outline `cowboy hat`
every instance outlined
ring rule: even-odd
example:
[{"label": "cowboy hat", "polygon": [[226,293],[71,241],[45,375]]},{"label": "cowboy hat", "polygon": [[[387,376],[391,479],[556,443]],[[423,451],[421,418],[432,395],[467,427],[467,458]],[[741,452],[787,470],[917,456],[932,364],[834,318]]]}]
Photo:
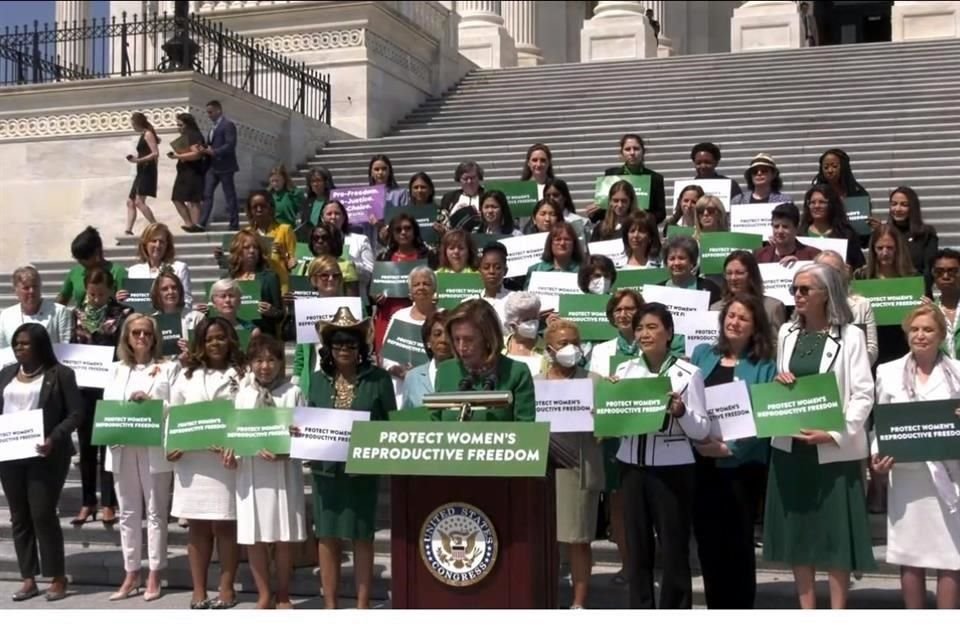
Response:
[{"label": "cowboy hat", "polygon": [[370,319],[357,320],[348,307],[343,306],[338,308],[332,319],[317,321],[316,326],[317,332],[324,344],[329,343],[330,338],[334,332],[343,331],[354,334],[362,342],[369,339]]}]

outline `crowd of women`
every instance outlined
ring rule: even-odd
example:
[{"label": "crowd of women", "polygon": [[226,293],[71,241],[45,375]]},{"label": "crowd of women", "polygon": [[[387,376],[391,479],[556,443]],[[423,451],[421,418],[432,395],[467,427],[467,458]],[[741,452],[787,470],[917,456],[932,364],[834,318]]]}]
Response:
[{"label": "crowd of women", "polygon": [[[418,407],[425,393],[460,390],[465,379],[481,390],[490,380],[515,394],[512,408],[497,411],[497,419],[527,421],[535,416],[534,380],[668,378],[673,389],[662,429],[651,435],[598,440],[590,433],[555,435],[578,454],[574,463],[554,461],[558,542],[566,546],[575,608],[588,606],[592,540],[608,535],[616,543],[624,568],[613,579],[628,586],[630,607],[692,607],[691,538],[695,543],[708,608],[751,608],[756,597],[755,523],[762,522],[763,557],[792,567],[800,606],[815,607],[815,571],[828,571],[831,607],[845,607],[851,575],[875,567],[868,513],[887,506],[887,561],[901,565],[903,599],[908,607],[925,606],[925,571],[936,571],[938,607],[957,607],[960,554],[956,461],[900,464],[869,447],[873,405],[960,397],[956,311],[960,293],[960,252],[939,248],[934,228],[923,223],[919,197],[907,186],[889,194],[889,216],[870,217],[870,235],[858,236],[845,214],[845,199],[865,195],[842,149],[827,150],[799,207],[785,194],[775,160],[759,153],[745,172],[745,187],[717,173],[721,150],[709,142],[691,150],[696,179],[729,180],[733,203],[774,203],[769,236],[758,251],[732,251],[719,277],[700,274],[698,241],[707,233],[730,229],[724,204],[695,185],[684,188],[668,212],[662,176],[646,166],[644,140],[628,134],[619,141],[622,162],[606,175],[650,175],[649,205],[643,210],[629,180],[614,182],[606,209],[591,203],[579,213],[544,144],[530,146],[519,177],[537,183],[539,198],[528,220],[516,220],[502,191],[484,191],[484,168],[466,160],[453,172],[459,188],[436,199],[431,176],[418,172],[400,189],[388,157],[378,154],[369,163],[370,184],[384,184],[388,200],[397,206],[437,204],[437,220],[422,229],[410,213],[351,226],[344,204],[330,198],[334,178],[326,169],[311,169],[302,195],[281,166],[269,174],[269,190],[250,193],[246,208],[249,224],[214,254],[224,272],[203,302],[193,300],[189,266],[176,259],[173,235],[165,225],[153,222],[141,234],[137,263],[126,268],[106,260],[96,229],[82,231],[70,248],[75,261],[55,302],[43,298],[37,269],[23,266],[12,275],[19,303],[0,313],[0,347],[11,347],[16,362],[0,371],[3,414],[42,408],[46,439],[34,458],[0,463],[23,584],[14,601],[39,596],[37,575],[53,578],[45,598],[56,601],[66,595],[64,547],[57,507],[78,435],[83,504],[72,525],[119,523],[126,577],[110,600],[159,598],[167,559],[168,514],[186,524],[193,589],[191,608],[230,608],[236,604],[235,577],[243,544],[257,586],[259,607],[289,608],[292,556],[313,525],[325,605],[337,607],[342,542],[352,543],[358,607],[370,606],[379,479],[345,474],[343,462],[310,462],[312,514],[307,514],[302,462],[266,451],[250,459],[222,450],[180,452],[146,447],[96,447],[90,442],[96,400],[162,400],[166,407],[226,398],[239,408],[308,406],[363,411],[382,421],[397,407]],[[804,430],[790,438],[721,440],[710,432],[704,389],[736,380],[793,384],[798,377],[828,372],[836,375],[845,420],[832,431]],[[625,269],[666,268],[664,286],[708,291],[710,308],[719,312],[719,339],[686,355],[670,309],[615,283]],[[533,272],[575,272],[582,293],[603,296],[616,338],[594,344],[526,287]],[[342,306],[331,321],[317,323],[318,344],[298,344],[288,377],[283,343],[296,341],[290,276],[306,276],[318,297],[363,296],[364,318]],[[901,326],[877,326],[868,300],[851,292],[850,280],[912,276],[926,278],[925,303],[908,313]],[[116,360],[106,389],[78,389],[74,373],[56,361],[53,342],[115,346]],[[427,362],[416,367],[384,361],[381,348],[395,321],[419,325]],[[508,250],[495,238],[546,232],[542,258],[525,277],[508,277]],[[375,262],[425,262],[410,272],[408,298],[368,295]],[[479,273],[483,293],[446,311],[437,306],[437,273]],[[759,262],[797,263],[789,306],[765,293]],[[125,303],[130,278],[152,278],[152,313],[136,313]],[[183,323],[176,354],[163,358],[158,319],[173,315]],[[241,284],[259,282],[258,320],[240,319]],[[587,242],[620,238],[626,262],[587,253]],[[849,240],[844,255],[803,244],[810,235]],[[220,577],[217,595],[208,598],[206,578],[216,544]],[[142,583],[141,520],[146,520],[149,572]],[[653,585],[656,549],[662,565],[658,602]],[[297,258],[297,238],[309,246],[310,257]],[[674,226],[692,228],[692,235],[671,233]]]}]

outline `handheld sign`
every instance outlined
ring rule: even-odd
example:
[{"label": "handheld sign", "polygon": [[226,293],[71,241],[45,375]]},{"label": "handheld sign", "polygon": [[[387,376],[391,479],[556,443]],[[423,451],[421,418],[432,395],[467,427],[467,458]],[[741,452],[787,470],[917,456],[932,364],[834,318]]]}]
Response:
[{"label": "handheld sign", "polygon": [[379,220],[383,220],[386,197],[385,185],[356,185],[331,189],[330,200],[339,200],[347,211],[348,223],[355,225],[361,225],[369,222],[371,217]]},{"label": "handheld sign", "polygon": [[592,432],[594,428],[594,419],[592,413],[594,405],[594,381],[588,378],[571,380],[535,380],[536,414],[536,421],[550,423],[550,433]]},{"label": "handheld sign", "polygon": [[8,414],[0,414],[0,462],[4,462],[39,457],[35,447],[44,443],[43,409]]},{"label": "handheld sign", "polygon": [[370,288],[370,298],[375,298],[381,294],[388,298],[409,298],[409,275],[414,268],[427,265],[425,260],[407,262],[375,261]]},{"label": "handheld sign", "polygon": [[723,274],[725,260],[734,250],[746,250],[752,252],[762,246],[763,236],[753,234],[733,232],[708,232],[702,234],[699,239],[700,253],[700,268],[702,273],[706,275]]},{"label": "handheld sign", "polygon": [[464,299],[482,296],[484,292],[484,286],[480,274],[476,273],[437,273],[437,306],[442,309],[450,310],[459,305]]},{"label": "handheld sign", "polygon": [[924,277],[910,277],[863,280],[854,280],[850,283],[852,291],[868,299],[874,312],[878,326],[899,326],[909,312],[920,305],[924,292]]},{"label": "handheld sign", "polygon": [[484,181],[484,192],[501,191],[506,197],[508,206],[514,219],[532,216],[533,207],[539,199],[539,191],[537,183],[533,181]]},{"label": "handheld sign", "polygon": [[796,435],[803,429],[839,431],[844,428],[845,422],[835,373],[828,373],[799,377],[794,384],[789,386],[776,382],[752,385],[750,389],[751,401],[758,437],[790,436]]},{"label": "handheld sign", "polygon": [[793,278],[799,269],[813,263],[810,261],[797,261],[788,268],[778,263],[759,263],[759,269],[764,285],[764,294],[780,301],[786,306],[793,306],[795,302],[794,297],[790,294],[789,289],[793,282]]},{"label": "handheld sign", "polygon": [[417,224],[419,228],[421,237],[426,244],[435,245],[440,241],[438,235],[432,224],[437,221],[438,215],[438,207],[435,205],[420,205],[396,206],[387,204],[385,209],[384,216],[384,221],[388,223],[399,214],[405,213],[411,216]]},{"label": "handheld sign", "polygon": [[185,338],[183,328],[183,321],[180,315],[176,314],[162,314],[155,317],[162,341],[162,352],[164,356],[177,356],[180,352],[178,341]]},{"label": "handheld sign", "polygon": [[153,278],[127,278],[124,283],[124,288],[129,294],[128,298],[122,304],[132,307],[135,312],[143,314],[151,314],[154,310],[150,295],[155,279]]},{"label": "handheld sign", "polygon": [[270,407],[249,409],[234,409],[231,415],[224,433],[223,447],[233,450],[237,457],[252,457],[264,450],[274,454],[289,454],[291,445],[290,430],[293,420],[293,412],[292,408]]},{"label": "handheld sign", "polygon": [[393,318],[389,324],[381,349],[384,367],[389,367],[395,365],[406,365],[412,367],[418,366],[425,363],[429,360],[422,341],[422,329],[420,325]]},{"label": "handheld sign", "polygon": [[659,431],[663,426],[671,389],[670,379],[663,377],[656,378],[626,379],[616,382],[602,381],[597,384],[595,396],[595,434],[599,437],[609,437],[647,434]]},{"label": "handheld sign", "polygon": [[163,423],[164,417],[163,402],[159,400],[149,400],[141,402],[134,402],[99,400],[96,405],[93,428],[92,443],[96,445],[119,445],[155,447],[163,446]]},{"label": "handheld sign", "polygon": [[658,302],[667,306],[674,318],[675,323],[679,322],[686,313],[707,311],[709,306],[709,292],[705,290],[686,289],[682,288],[656,285],[646,285],[643,289],[643,296],[646,302]]},{"label": "handheld sign", "polygon": [[361,298],[357,297],[318,297],[314,298],[303,298],[295,300],[294,305],[297,344],[312,344],[319,343],[320,339],[316,329],[316,323],[320,321],[328,321],[333,318],[339,308],[344,306],[348,307],[355,318],[363,319]]},{"label": "handheld sign", "polygon": [[772,210],[780,203],[758,203],[754,204],[739,204],[730,206],[730,230],[734,232],[746,233],[759,235],[763,238],[769,237],[772,232]]},{"label": "handheld sign", "polygon": [[705,404],[710,423],[711,435],[726,441],[731,441],[744,438],[756,436],[756,426],[754,422],[749,391],[746,382],[741,380],[705,388]]},{"label": "handheld sign", "polygon": [[110,373],[115,353],[115,347],[91,345],[60,343],[55,343],[53,347],[55,355],[60,363],[74,370],[78,387],[99,389],[103,389],[110,381]]},{"label": "handheld sign", "polygon": [[226,400],[215,400],[170,407],[167,424],[164,446],[167,451],[205,451],[212,447],[223,447],[230,417],[234,409],[232,401]]},{"label": "handheld sign", "polygon": [[885,404],[875,404],[874,409],[874,425],[880,457],[892,456],[897,464],[901,463],[952,460],[960,459],[960,420],[956,414],[958,403],[956,399],[946,400]]},{"label": "handheld sign", "polygon": [[548,233],[539,233],[525,236],[511,236],[498,240],[507,250],[508,254],[507,258],[508,270],[506,278],[525,277],[530,266],[540,263]]},{"label": "handheld sign", "polygon": [[731,207],[731,198],[732,182],[728,179],[693,179],[689,180],[678,180],[674,182],[673,189],[673,205],[675,209],[681,194],[686,187],[693,185],[699,186],[703,191],[705,196],[714,196],[719,198],[725,210],[729,212]]},{"label": "handheld sign", "polygon": [[602,342],[616,337],[617,329],[610,324],[606,314],[606,308],[610,295],[579,294],[564,294],[559,297],[559,315],[565,319],[570,320],[576,323],[582,340],[586,342]]},{"label": "handheld sign", "polygon": [[604,209],[609,206],[609,192],[613,185],[621,181],[628,182],[634,189],[636,196],[636,204],[637,208],[645,210],[649,209],[650,204],[651,174],[642,175],[624,175],[602,176],[596,178],[594,190],[594,201],[599,207]]},{"label": "handheld sign", "polygon": [[314,408],[310,407],[296,407],[293,412],[293,420],[296,430],[291,440],[290,457],[305,460],[339,462],[346,462],[352,428],[355,422],[369,421],[370,416],[369,412]]}]

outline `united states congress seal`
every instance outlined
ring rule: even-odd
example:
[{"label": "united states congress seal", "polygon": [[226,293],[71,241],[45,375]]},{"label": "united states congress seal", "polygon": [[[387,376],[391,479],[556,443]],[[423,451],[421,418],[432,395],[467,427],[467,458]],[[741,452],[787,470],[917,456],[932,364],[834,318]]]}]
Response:
[{"label": "united states congress seal", "polygon": [[486,514],[470,504],[457,502],[441,505],[427,517],[421,529],[420,540],[421,558],[432,575],[445,584],[456,587],[466,587],[480,582],[492,571],[498,555],[499,545],[496,532],[490,520]]}]

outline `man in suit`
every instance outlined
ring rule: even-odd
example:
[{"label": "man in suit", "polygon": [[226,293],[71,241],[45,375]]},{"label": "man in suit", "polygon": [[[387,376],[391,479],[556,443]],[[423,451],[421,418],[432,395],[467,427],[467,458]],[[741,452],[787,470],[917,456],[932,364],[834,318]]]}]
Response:
[{"label": "man in suit", "polygon": [[212,100],[206,106],[207,115],[214,124],[208,135],[208,144],[202,152],[208,157],[208,167],[205,175],[204,200],[199,226],[205,229],[208,225],[213,208],[215,191],[218,184],[222,184],[222,190],[227,202],[230,230],[239,230],[239,210],[234,179],[234,174],[239,170],[236,153],[237,133],[235,124],[224,116],[220,101]]}]

